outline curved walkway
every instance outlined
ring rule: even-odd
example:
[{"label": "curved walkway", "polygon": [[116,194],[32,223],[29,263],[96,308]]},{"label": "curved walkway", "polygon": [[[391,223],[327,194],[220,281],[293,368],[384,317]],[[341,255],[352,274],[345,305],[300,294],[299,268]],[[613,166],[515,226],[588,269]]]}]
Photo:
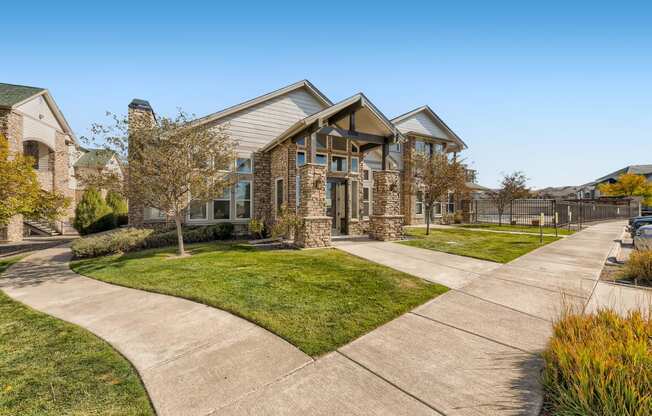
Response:
[{"label": "curved walkway", "polygon": [[133,364],[139,373],[159,415],[205,415],[266,385],[283,378],[312,361],[310,357],[277,336],[247,321],[220,310],[186,300],[108,284],[77,275],[69,269],[70,248],[58,247],[37,252],[9,268],[0,280],[0,288],[13,298],[41,311],[84,327],[110,343]]},{"label": "curved walkway", "polygon": [[[480,270],[485,264],[473,263],[461,268],[457,288],[382,326],[347,345],[315,361],[276,336],[248,322],[220,310],[179,299],[110,285],[76,275],[68,269],[69,249],[60,247],[35,254],[8,270],[0,285],[9,295],[40,310],[78,324],[107,340],[131,360],[142,376],[159,415],[369,415],[538,415],[541,403],[539,380],[541,361],[538,354],[544,347],[550,334],[551,322],[564,304],[584,306],[595,289],[600,272],[614,239],[619,238],[623,222],[598,225],[536,250],[508,264]],[[438,262],[450,269],[450,264],[438,257],[437,262],[425,261],[423,266],[435,277]]]}]

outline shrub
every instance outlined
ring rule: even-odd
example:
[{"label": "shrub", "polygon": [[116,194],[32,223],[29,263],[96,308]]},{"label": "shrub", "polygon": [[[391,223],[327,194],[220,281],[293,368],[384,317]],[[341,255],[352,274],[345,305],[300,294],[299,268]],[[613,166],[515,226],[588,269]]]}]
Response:
[{"label": "shrub", "polygon": [[249,223],[248,228],[250,234],[255,238],[262,238],[264,229],[264,222],[261,220],[256,219],[252,219]]},{"label": "shrub", "polygon": [[[72,245],[72,251],[75,258],[81,258],[94,257],[140,250],[147,248],[157,248],[177,245],[177,236],[176,231],[155,232],[151,229],[144,229],[128,228],[103,235],[87,237],[75,241]],[[233,231],[233,225],[229,223],[183,229],[184,242],[193,243],[228,239],[232,237]]]},{"label": "shrub", "polygon": [[593,315],[569,314],[555,323],[553,336],[544,354],[545,366],[543,374],[543,383],[545,391],[545,411],[555,415],[614,415],[647,416],[652,415],[652,347],[650,343],[652,336],[652,314],[643,315],[640,311],[632,312],[624,318],[611,310],[602,310]]},{"label": "shrub", "polygon": [[100,192],[94,188],[89,188],[84,193],[80,201],[75,210],[75,217],[73,222],[73,226],[80,234],[84,235],[115,228],[115,217],[109,207],[101,196]]},{"label": "shrub", "polygon": [[125,199],[118,193],[114,191],[109,191],[106,196],[106,203],[111,209],[116,218],[117,226],[126,225],[128,222],[128,205]]},{"label": "shrub", "polygon": [[641,251],[633,251],[625,265],[625,275],[630,278],[644,281],[652,283],[652,250],[645,250]]}]

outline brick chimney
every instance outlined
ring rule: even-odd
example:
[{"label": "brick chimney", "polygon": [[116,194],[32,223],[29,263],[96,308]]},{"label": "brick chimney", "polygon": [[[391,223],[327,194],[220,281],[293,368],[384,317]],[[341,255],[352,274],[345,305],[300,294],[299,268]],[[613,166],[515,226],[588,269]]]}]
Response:
[{"label": "brick chimney", "polygon": [[[139,128],[150,128],[156,121],[155,114],[149,102],[142,99],[133,99],[128,106],[128,124],[129,138],[128,159],[131,163],[132,157],[135,153],[134,148],[138,145],[137,140],[138,136],[132,133]],[[130,226],[142,226],[144,221],[144,207],[140,202],[136,201],[132,198],[129,198],[128,205],[129,205],[128,222]]]}]

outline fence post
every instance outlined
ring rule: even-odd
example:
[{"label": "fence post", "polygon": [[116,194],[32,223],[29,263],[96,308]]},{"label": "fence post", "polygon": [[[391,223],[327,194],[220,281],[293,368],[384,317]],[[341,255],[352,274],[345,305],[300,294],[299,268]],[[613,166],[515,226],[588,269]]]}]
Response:
[{"label": "fence post", "polygon": [[555,224],[555,236],[558,237],[558,212],[556,211],[554,212],[555,220],[554,218]]},{"label": "fence post", "polygon": [[543,241],[543,224],[545,217],[544,213],[542,211],[540,214],[539,226],[540,228],[540,245]]}]

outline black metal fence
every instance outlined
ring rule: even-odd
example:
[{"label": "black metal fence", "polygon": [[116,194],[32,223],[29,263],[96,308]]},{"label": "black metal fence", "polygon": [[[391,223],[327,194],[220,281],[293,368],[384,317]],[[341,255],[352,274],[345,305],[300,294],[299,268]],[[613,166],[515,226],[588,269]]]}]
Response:
[{"label": "black metal fence", "polygon": [[627,201],[616,203],[604,203],[588,200],[568,201],[545,199],[518,199],[505,206],[502,214],[494,202],[490,200],[477,200],[461,201],[464,222],[473,223],[489,223],[510,225],[549,226],[581,228],[582,224],[590,222],[615,219],[623,219],[638,215],[639,211],[638,203]]}]

